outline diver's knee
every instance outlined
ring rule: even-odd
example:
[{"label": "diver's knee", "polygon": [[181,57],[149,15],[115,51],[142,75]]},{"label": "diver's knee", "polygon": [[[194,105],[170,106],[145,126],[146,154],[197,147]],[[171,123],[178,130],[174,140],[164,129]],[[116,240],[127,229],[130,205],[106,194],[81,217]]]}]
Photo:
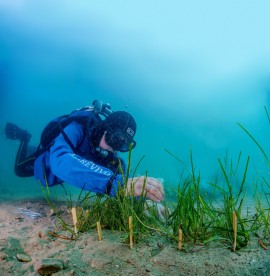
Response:
[{"label": "diver's knee", "polygon": [[25,166],[15,166],[15,170],[14,168],[15,174],[19,177],[30,177],[34,176],[34,164],[25,164]]},{"label": "diver's knee", "polygon": [[24,177],[24,171],[20,168],[16,166],[15,167],[14,171],[16,176],[20,177]]}]

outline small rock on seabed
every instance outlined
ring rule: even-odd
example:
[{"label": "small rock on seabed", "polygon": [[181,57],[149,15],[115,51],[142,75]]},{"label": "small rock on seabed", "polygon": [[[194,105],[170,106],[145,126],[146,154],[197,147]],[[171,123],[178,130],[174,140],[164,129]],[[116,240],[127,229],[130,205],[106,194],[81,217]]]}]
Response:
[{"label": "small rock on seabed", "polygon": [[30,262],[32,260],[30,256],[23,254],[17,254],[16,256],[19,261],[22,262]]}]

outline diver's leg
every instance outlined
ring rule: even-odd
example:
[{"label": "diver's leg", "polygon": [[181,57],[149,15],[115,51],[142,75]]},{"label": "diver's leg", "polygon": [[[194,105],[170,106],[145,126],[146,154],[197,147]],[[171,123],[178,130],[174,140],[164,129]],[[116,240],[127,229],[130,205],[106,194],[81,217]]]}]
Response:
[{"label": "diver's leg", "polygon": [[32,153],[33,154],[29,155],[28,150],[28,144],[31,138],[31,134],[27,131],[20,128],[14,124],[10,123],[7,123],[6,126],[5,130],[7,138],[14,140],[20,140],[20,145],[17,154],[15,162],[15,168],[14,168],[16,176],[24,177],[33,176],[34,172],[34,162],[36,158],[35,153],[32,147],[31,148]]},{"label": "diver's leg", "polygon": [[16,176],[25,177],[33,176],[34,174],[34,164],[36,157],[36,153],[33,147],[30,147],[33,153],[29,155],[28,152],[28,142],[30,142],[26,140],[22,140],[19,147],[16,158],[15,163],[15,168],[14,168]]}]

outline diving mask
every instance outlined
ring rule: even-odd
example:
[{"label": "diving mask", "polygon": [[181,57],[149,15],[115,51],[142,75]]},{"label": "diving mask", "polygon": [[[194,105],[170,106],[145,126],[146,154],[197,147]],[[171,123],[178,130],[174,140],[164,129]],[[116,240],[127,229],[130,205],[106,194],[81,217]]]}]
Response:
[{"label": "diving mask", "polygon": [[121,129],[116,129],[110,128],[106,131],[105,136],[105,140],[106,142],[113,150],[123,152],[127,152],[132,149],[136,146],[136,142],[131,138],[128,137],[131,136],[127,134],[129,133],[125,133],[125,131]]}]

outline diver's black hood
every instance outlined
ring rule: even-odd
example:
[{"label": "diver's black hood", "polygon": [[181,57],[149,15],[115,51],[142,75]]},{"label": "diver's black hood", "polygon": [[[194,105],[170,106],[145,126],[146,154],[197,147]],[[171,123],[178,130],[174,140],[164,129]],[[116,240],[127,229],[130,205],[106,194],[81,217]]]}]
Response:
[{"label": "diver's black hood", "polygon": [[[91,141],[94,147],[98,147],[101,139],[105,131],[110,135],[112,135],[117,132],[121,131],[121,132],[124,137],[124,139],[128,145],[133,143],[133,148],[136,144],[137,143],[133,139],[136,133],[136,127],[137,129],[136,123],[134,119],[128,112],[122,111],[116,111],[111,114],[102,121],[97,123],[96,124],[92,132],[91,137]],[[106,139],[106,142],[111,146],[112,146],[110,143],[110,139]],[[123,150],[128,152],[128,147],[127,150]]]},{"label": "diver's black hood", "polygon": [[103,135],[106,129],[104,127],[102,121],[100,122],[95,122],[95,125],[92,131],[90,138],[91,143],[94,148],[100,147],[99,146],[100,142]]},{"label": "diver's black hood", "polygon": [[116,130],[121,129],[129,140],[133,140],[134,137],[136,133],[136,123],[134,119],[128,112],[122,111],[116,111],[118,112],[114,112],[107,117],[103,122],[103,126],[105,130],[111,129],[112,130]]}]

